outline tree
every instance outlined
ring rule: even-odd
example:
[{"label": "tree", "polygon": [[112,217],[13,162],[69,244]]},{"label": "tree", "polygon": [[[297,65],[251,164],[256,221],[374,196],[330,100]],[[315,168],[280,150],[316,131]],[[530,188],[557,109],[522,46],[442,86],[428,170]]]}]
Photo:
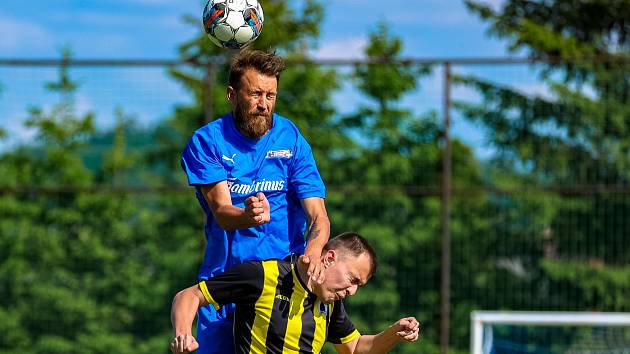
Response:
[{"label": "tree", "polygon": [[622,295],[630,289],[630,278],[619,275],[628,273],[629,253],[620,251],[630,243],[630,229],[625,221],[630,199],[606,190],[612,186],[627,186],[630,145],[627,132],[630,127],[630,73],[628,61],[630,42],[627,15],[630,11],[630,3],[623,1],[589,1],[565,0],[543,1],[509,0],[498,11],[481,2],[468,0],[468,8],[491,24],[491,33],[507,41],[510,51],[527,53],[532,58],[541,60],[540,79],[548,85],[550,97],[527,95],[514,89],[470,76],[459,78],[460,83],[475,88],[482,96],[482,103],[460,102],[456,105],[467,118],[487,128],[490,142],[498,151],[491,162],[494,169],[490,183],[501,188],[512,188],[525,185],[538,186],[527,190],[527,195],[503,194],[496,197],[494,205],[497,211],[509,217],[498,220],[494,227],[505,233],[501,245],[509,252],[496,256],[495,262],[504,261],[504,283],[519,284],[528,298],[503,298],[500,304],[503,308],[520,309],[627,311],[630,307],[629,299]]},{"label": "tree", "polygon": [[[630,40],[628,36],[627,14],[630,9],[628,2],[610,1],[588,2],[567,0],[541,1],[506,1],[501,13],[495,13],[488,6],[472,1],[465,2],[470,8],[492,24],[492,33],[509,41],[511,51],[527,51],[533,58],[552,61],[543,67],[540,78],[549,83],[554,98],[529,97],[510,89],[472,79],[463,81],[479,89],[486,103],[497,109],[474,111],[474,106],[461,106],[468,116],[488,126],[493,141],[507,157],[518,159],[523,165],[532,164],[532,170],[542,177],[548,174],[550,183],[609,183],[628,179],[628,151],[627,126],[629,89],[627,63]],[[571,158],[580,162],[576,173],[568,173],[567,168],[572,163]],[[605,169],[605,175],[591,173],[597,169]],[[541,129],[541,125],[547,125],[549,129]],[[587,89],[594,92],[590,96]]]},{"label": "tree", "polygon": [[[438,342],[440,267],[440,200],[438,192],[441,178],[443,131],[437,112],[429,111],[419,115],[401,104],[402,97],[418,89],[418,79],[430,72],[430,67],[399,63],[403,42],[391,33],[385,23],[380,23],[371,31],[365,53],[371,64],[361,64],[356,66],[351,78],[358,88],[370,101],[360,104],[355,113],[341,118],[340,127],[345,136],[354,137],[354,143],[337,154],[336,171],[327,179],[344,188],[330,193],[328,200],[333,228],[337,230],[355,230],[366,236],[376,249],[379,261],[379,270],[368,286],[347,302],[349,313],[363,333],[380,331],[398,316],[415,315],[422,324],[423,342],[417,345],[401,345],[394,351],[400,353],[439,352]],[[483,194],[454,202],[454,209],[470,211],[456,213],[457,217],[453,222],[457,242],[466,244],[474,239],[470,236],[484,229],[479,214],[484,204]],[[455,179],[460,182],[474,184],[480,181],[478,167],[470,149],[458,141],[453,141],[454,161],[462,167],[455,171]],[[479,268],[474,259],[462,263],[459,272]],[[463,281],[455,285],[459,289],[465,289],[469,284]]]},{"label": "tree", "polygon": [[[94,133],[92,113],[80,116],[75,113],[73,95],[78,88],[65,63],[60,69],[58,80],[46,85],[47,89],[60,93],[61,100],[49,110],[33,107],[27,124],[38,133],[35,141],[2,154],[0,166],[4,187],[12,187],[15,191],[0,196],[0,294],[0,328],[4,333],[0,340],[0,353],[146,353],[165,352],[170,325],[165,312],[175,291],[194,281],[194,269],[199,261],[194,256],[197,244],[191,236],[201,224],[173,222],[185,214],[190,215],[194,213],[188,201],[181,198],[144,198],[100,189],[99,181],[108,186],[117,185],[126,179],[132,165],[138,167],[125,147],[125,116],[121,110],[114,145],[96,169],[90,169],[83,153]],[[70,59],[70,52],[66,49],[64,59]]]}]

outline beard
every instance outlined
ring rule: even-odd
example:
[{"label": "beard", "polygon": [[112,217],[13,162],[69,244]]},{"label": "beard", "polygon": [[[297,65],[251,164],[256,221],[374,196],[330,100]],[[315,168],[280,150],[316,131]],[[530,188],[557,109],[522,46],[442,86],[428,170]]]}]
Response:
[{"label": "beard", "polygon": [[253,139],[259,139],[265,135],[271,128],[273,123],[272,112],[266,113],[261,113],[255,109],[248,112],[242,104],[237,103],[235,108],[234,117],[234,121],[237,128],[244,136]]}]

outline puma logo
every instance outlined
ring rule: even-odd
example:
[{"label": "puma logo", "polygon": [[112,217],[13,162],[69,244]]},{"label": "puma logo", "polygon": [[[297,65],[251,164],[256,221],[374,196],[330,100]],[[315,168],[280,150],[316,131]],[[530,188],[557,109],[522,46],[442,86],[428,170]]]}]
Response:
[{"label": "puma logo", "polygon": [[235,163],[234,160],[234,156],[235,158],[236,154],[233,154],[231,158],[226,156],[227,155],[222,155],[222,159],[228,161],[229,161],[233,164]]}]

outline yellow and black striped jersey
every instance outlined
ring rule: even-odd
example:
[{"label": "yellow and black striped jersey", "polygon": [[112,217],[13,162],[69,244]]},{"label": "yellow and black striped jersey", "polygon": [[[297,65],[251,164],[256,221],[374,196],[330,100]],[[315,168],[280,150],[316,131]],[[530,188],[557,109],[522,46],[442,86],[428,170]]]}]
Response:
[{"label": "yellow and black striped jersey", "polygon": [[235,266],[217,276],[201,282],[199,286],[207,301],[218,309],[224,304],[235,303],[234,330],[235,350],[236,354],[264,354],[319,353],[325,341],[339,344],[349,342],[359,337],[359,333],[346,314],[342,301],[326,304],[320,301],[315,294],[309,292],[299,277],[294,264],[285,261],[270,260],[246,262]]}]

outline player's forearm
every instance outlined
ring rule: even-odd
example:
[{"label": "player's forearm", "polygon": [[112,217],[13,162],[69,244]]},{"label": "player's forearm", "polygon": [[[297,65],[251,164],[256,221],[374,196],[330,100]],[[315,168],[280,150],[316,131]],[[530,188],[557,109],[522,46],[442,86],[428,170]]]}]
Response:
[{"label": "player's forearm", "polygon": [[197,311],[200,306],[200,300],[189,288],[179,292],[174,298],[172,305],[171,316],[172,325],[175,335],[182,334],[188,334],[192,332],[192,325]]},{"label": "player's forearm", "polygon": [[396,331],[391,327],[382,332],[375,335],[362,335],[359,339],[354,351],[353,354],[376,354],[387,353],[395,347],[397,343],[401,341],[400,337],[396,335]]},{"label": "player's forearm", "polygon": [[228,231],[232,231],[238,229],[247,228],[259,225],[259,224],[246,215],[244,208],[237,207],[232,205],[225,205],[217,208],[214,213],[215,218],[220,227]]},{"label": "player's forearm", "polygon": [[319,257],[324,246],[328,242],[330,234],[330,222],[326,214],[322,214],[314,217],[309,226],[307,237],[307,243],[306,247],[305,254],[310,255],[314,255]]}]

